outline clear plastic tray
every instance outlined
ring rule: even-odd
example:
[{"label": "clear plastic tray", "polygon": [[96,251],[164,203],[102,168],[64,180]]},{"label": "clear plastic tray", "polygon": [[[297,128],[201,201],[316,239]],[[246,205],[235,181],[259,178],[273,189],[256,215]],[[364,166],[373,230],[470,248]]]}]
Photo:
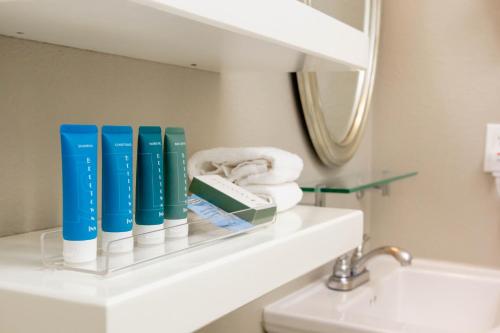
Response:
[{"label": "clear plastic tray", "polygon": [[[183,253],[201,246],[205,246],[230,237],[254,231],[275,221],[276,215],[248,223],[237,216],[247,216],[255,209],[249,209],[227,213],[218,208],[216,224],[214,218],[202,218],[190,211],[188,215],[188,222],[185,224],[141,234],[135,234],[131,237],[116,240],[108,243],[108,250],[120,242],[134,241],[134,250],[123,254],[109,253],[100,247],[101,242],[98,238],[98,249],[96,261],[84,264],[69,264],[64,262],[62,253],[63,247],[62,229],[60,228],[42,233],[41,238],[41,248],[42,262],[45,267],[69,270],[100,275],[106,275],[140,265]],[[157,233],[165,233],[167,229],[172,230],[176,228],[185,228],[187,224],[189,229],[188,236],[179,238],[165,238],[164,243],[153,245],[141,245],[136,241],[141,235]],[[190,203],[195,200],[201,199],[190,199]],[[268,208],[263,206],[256,209]]]}]

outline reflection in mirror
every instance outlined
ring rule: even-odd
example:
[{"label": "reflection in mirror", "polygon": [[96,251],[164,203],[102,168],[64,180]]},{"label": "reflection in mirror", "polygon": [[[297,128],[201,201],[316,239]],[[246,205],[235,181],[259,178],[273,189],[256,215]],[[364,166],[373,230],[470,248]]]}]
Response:
[{"label": "reflection in mirror", "polygon": [[334,140],[340,142],[346,139],[353,122],[357,105],[356,102],[359,98],[360,89],[360,71],[343,71],[341,72],[320,72],[316,73],[318,83],[319,97],[325,120],[326,125]]}]

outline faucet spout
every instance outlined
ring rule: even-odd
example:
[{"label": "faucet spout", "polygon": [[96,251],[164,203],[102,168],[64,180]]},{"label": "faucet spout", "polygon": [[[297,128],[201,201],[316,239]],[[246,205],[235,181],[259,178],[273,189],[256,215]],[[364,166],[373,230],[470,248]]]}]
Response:
[{"label": "faucet spout", "polygon": [[375,249],[364,255],[352,263],[352,274],[355,276],[361,273],[366,270],[366,265],[369,260],[377,256],[382,255],[390,255],[396,259],[402,266],[406,266],[411,265],[412,256],[409,252],[394,246],[383,246]]}]

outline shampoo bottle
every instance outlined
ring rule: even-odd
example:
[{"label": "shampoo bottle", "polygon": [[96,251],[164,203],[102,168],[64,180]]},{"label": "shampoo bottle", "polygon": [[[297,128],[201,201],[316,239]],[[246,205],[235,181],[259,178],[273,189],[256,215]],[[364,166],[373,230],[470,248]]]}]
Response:
[{"label": "shampoo bottle", "polygon": [[63,209],[62,227],[63,231],[63,253],[64,261],[71,264],[77,264],[91,262],[96,259],[97,247],[97,127],[93,125],[61,125],[60,130],[62,161]]}]

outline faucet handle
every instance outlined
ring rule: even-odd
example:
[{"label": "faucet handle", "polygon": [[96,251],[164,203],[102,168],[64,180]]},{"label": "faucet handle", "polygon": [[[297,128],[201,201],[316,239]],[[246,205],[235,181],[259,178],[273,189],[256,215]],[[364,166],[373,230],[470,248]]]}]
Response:
[{"label": "faucet handle", "polygon": [[362,257],[363,255],[365,245],[370,239],[369,235],[365,233],[364,235],[363,233],[363,238],[362,242],[354,251],[351,261],[354,262],[358,259]]},{"label": "faucet handle", "polygon": [[366,243],[371,239],[369,235],[365,233],[363,235],[362,243],[357,247],[357,251],[359,251],[363,252],[363,250],[365,246]]},{"label": "faucet handle", "polygon": [[338,278],[346,278],[350,276],[351,274],[351,268],[349,255],[348,253],[342,255],[336,259],[333,269],[333,273],[332,275]]}]

